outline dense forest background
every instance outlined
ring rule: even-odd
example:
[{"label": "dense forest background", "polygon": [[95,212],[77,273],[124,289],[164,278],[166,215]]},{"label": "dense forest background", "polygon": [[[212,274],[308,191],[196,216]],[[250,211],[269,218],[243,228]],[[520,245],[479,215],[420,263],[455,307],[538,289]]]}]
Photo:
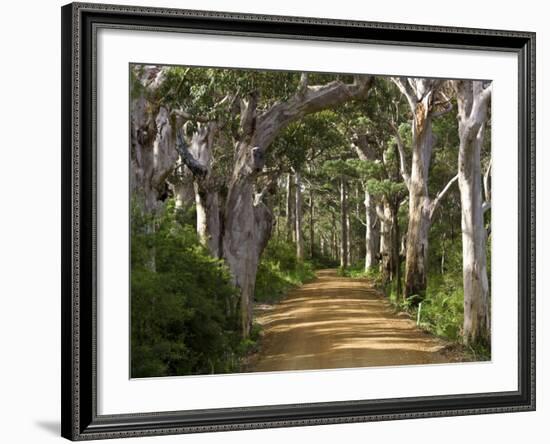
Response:
[{"label": "dense forest background", "polygon": [[312,279],[316,269],[338,267],[341,276],[368,277],[399,310],[408,311],[424,329],[462,345],[478,360],[490,357],[490,213],[491,179],[490,82],[458,80],[134,65],[130,67],[131,117],[131,353],[133,377],[232,372],[240,371],[243,359],[256,347],[261,330],[254,322],[254,303],[275,303],[292,287]]}]

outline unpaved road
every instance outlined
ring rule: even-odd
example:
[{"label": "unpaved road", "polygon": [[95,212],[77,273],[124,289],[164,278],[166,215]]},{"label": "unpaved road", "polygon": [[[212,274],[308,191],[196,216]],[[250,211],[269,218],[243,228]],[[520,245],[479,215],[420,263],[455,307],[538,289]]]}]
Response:
[{"label": "unpaved road", "polygon": [[413,321],[404,314],[396,314],[387,300],[373,289],[367,280],[338,277],[335,270],[323,270],[318,272],[317,279],[294,290],[282,301],[274,306],[257,308],[256,321],[264,326],[264,335],[259,353],[250,361],[247,371],[273,371],[423,364],[453,362],[457,360],[444,350],[449,344],[418,329]]}]

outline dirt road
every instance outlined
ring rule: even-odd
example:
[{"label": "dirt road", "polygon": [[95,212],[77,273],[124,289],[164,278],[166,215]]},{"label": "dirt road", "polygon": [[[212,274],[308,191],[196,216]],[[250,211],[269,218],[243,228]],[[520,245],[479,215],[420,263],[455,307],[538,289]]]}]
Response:
[{"label": "dirt road", "polygon": [[367,280],[351,279],[337,276],[336,270],[323,270],[318,273],[317,279],[294,290],[281,302],[273,306],[258,308],[256,320],[265,328],[260,351],[251,362],[248,371],[274,371],[339,368],[439,363],[456,361],[443,351],[447,343],[418,329],[413,321],[404,314],[396,314],[386,299],[374,290]]}]

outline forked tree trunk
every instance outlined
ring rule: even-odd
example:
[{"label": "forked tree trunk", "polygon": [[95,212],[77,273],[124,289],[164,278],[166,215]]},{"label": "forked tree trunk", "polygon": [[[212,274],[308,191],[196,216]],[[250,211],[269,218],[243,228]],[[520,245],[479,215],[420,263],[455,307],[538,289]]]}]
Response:
[{"label": "forked tree trunk", "polygon": [[428,176],[433,146],[432,119],[436,116],[449,111],[450,107],[443,111],[436,112],[433,108],[433,101],[438,90],[441,85],[441,81],[436,79],[422,79],[392,78],[394,82],[406,97],[413,117],[412,126],[412,155],[410,175],[407,170],[403,146],[397,130],[396,135],[399,149],[401,173],[409,191],[409,221],[407,233],[407,244],[405,266],[405,289],[404,294],[406,298],[414,297],[413,302],[418,303],[425,295],[427,283],[428,235],[433,214],[442,197],[456,178],[453,178],[435,200],[431,199],[428,193]]},{"label": "forked tree trunk", "polygon": [[462,228],[464,307],[463,341],[467,345],[479,343],[486,345],[490,345],[490,301],[487,271],[486,231],[484,225],[484,212],[488,205],[484,205],[482,194],[481,148],[482,148],[487,114],[491,93],[491,86],[484,88],[481,81],[454,81],[459,111],[459,132],[460,142],[458,163],[462,216],[461,220]]}]

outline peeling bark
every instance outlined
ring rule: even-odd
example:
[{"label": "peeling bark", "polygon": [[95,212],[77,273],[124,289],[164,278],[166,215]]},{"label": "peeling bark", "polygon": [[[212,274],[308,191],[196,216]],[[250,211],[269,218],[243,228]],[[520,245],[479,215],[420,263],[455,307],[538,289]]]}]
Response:
[{"label": "peeling bark", "polygon": [[130,140],[131,144],[131,169],[130,184],[132,195],[138,196],[143,202],[146,213],[154,213],[160,208],[160,198],[165,191],[165,182],[168,176],[172,173],[178,156],[175,148],[175,137],[167,108],[156,105],[156,97],[158,86],[162,80],[164,74],[162,69],[147,66],[140,69],[135,68],[136,81],[142,86],[138,95],[131,98]]},{"label": "peeling bark", "polygon": [[392,78],[394,82],[405,96],[408,102],[413,117],[412,124],[412,154],[410,174],[405,167],[403,144],[395,128],[399,152],[401,174],[409,192],[409,221],[407,233],[407,244],[405,266],[405,298],[415,297],[414,302],[418,303],[424,297],[427,284],[428,235],[435,209],[448,189],[441,193],[441,198],[431,199],[428,193],[428,175],[433,146],[432,121],[434,117],[441,115],[443,111],[436,112],[433,105],[433,100],[441,85],[441,80],[430,79]]}]

